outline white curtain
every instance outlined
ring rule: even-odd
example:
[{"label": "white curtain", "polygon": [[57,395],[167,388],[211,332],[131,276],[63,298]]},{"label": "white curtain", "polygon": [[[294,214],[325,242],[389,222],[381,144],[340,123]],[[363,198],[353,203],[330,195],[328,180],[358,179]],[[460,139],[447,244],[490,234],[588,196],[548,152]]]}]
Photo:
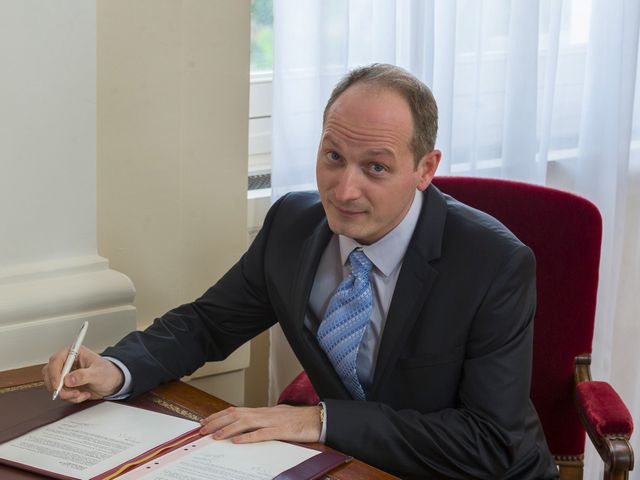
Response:
[{"label": "white curtain", "polygon": [[[596,329],[593,348],[593,377],[611,382],[633,412],[635,424],[640,427],[640,364],[635,354],[640,341],[640,143],[638,52],[640,2],[635,0],[274,0],[274,45],[272,189],[274,199],[291,190],[315,189],[315,156],[321,130],[322,112],[331,90],[341,76],[355,66],[377,62],[393,63],[410,70],[432,88],[439,106],[439,132],[436,146],[444,153],[438,174],[502,177],[543,184],[574,191],[596,202],[604,218],[604,229]],[[274,398],[299,369],[278,333],[272,333],[270,398]],[[587,479],[598,478],[598,463],[590,451],[587,460]],[[640,479],[639,467],[631,478]],[[637,433],[634,448],[640,452]]]}]

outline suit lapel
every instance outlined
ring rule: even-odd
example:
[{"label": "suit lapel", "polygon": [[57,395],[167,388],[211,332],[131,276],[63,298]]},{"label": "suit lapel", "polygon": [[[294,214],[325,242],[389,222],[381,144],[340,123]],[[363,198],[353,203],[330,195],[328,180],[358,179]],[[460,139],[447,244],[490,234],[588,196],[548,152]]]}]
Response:
[{"label": "suit lapel", "polygon": [[332,233],[328,226],[327,218],[323,218],[312,234],[301,249],[295,279],[293,286],[294,290],[293,295],[293,318],[298,330],[302,328],[314,279],[322,255],[332,235]]},{"label": "suit lapel", "polygon": [[447,208],[445,197],[431,184],[424,194],[421,214],[404,258],[387,317],[380,346],[372,385],[369,397],[376,398],[377,391],[387,375],[389,375],[398,357],[405,347],[405,341],[418,317],[438,273],[430,262],[440,257],[443,234]]}]

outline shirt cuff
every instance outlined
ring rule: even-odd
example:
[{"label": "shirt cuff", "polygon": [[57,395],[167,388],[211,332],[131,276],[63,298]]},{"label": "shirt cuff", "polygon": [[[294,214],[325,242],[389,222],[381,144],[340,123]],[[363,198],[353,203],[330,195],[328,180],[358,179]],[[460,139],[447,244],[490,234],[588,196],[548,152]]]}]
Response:
[{"label": "shirt cuff", "polygon": [[328,414],[325,402],[320,402],[319,404],[323,410],[324,412],[323,420],[321,428],[321,432],[319,440],[319,442],[324,444],[326,439],[327,423]]},{"label": "shirt cuff", "polygon": [[122,372],[124,376],[124,381],[122,386],[120,390],[116,392],[112,395],[104,397],[105,400],[122,400],[127,398],[131,395],[132,391],[132,377],[130,372],[128,368],[119,360],[115,358],[106,356],[105,355],[104,359],[108,360],[118,367]]}]

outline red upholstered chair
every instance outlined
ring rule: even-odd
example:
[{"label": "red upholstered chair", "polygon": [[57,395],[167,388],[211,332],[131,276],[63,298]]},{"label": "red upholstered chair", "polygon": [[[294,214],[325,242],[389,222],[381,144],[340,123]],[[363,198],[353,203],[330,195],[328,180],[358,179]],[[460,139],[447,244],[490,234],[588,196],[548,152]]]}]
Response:
[{"label": "red upholstered chair", "polygon": [[[586,199],[555,189],[518,182],[495,179],[456,177],[435,177],[433,182],[440,190],[471,206],[490,214],[499,220],[534,251],[537,261],[537,311],[534,326],[534,351],[531,396],[538,412],[551,450],[560,469],[562,479],[582,479],[585,430],[605,463],[605,479],[627,479],[629,470],[633,469],[633,453],[629,441],[633,427],[631,415],[622,401],[609,384],[591,380],[589,367],[594,324],[601,240],[601,217],[596,207]],[[282,393],[279,403],[316,404],[319,400],[304,371]]]}]

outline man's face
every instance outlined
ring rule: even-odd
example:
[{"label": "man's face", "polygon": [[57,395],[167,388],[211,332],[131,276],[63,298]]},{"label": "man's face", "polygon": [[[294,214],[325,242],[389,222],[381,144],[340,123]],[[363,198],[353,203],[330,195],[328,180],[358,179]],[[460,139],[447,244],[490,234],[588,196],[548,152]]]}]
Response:
[{"label": "man's face", "polygon": [[410,109],[404,98],[394,91],[355,84],[339,96],[327,113],[317,158],[316,175],[320,197],[332,232],[353,238],[362,244],[370,244],[380,239],[401,222],[410,207],[417,188],[423,190],[427,188],[436,170],[440,157],[440,152],[435,150],[425,155],[415,168],[414,155],[409,146],[413,135],[413,121]]}]

